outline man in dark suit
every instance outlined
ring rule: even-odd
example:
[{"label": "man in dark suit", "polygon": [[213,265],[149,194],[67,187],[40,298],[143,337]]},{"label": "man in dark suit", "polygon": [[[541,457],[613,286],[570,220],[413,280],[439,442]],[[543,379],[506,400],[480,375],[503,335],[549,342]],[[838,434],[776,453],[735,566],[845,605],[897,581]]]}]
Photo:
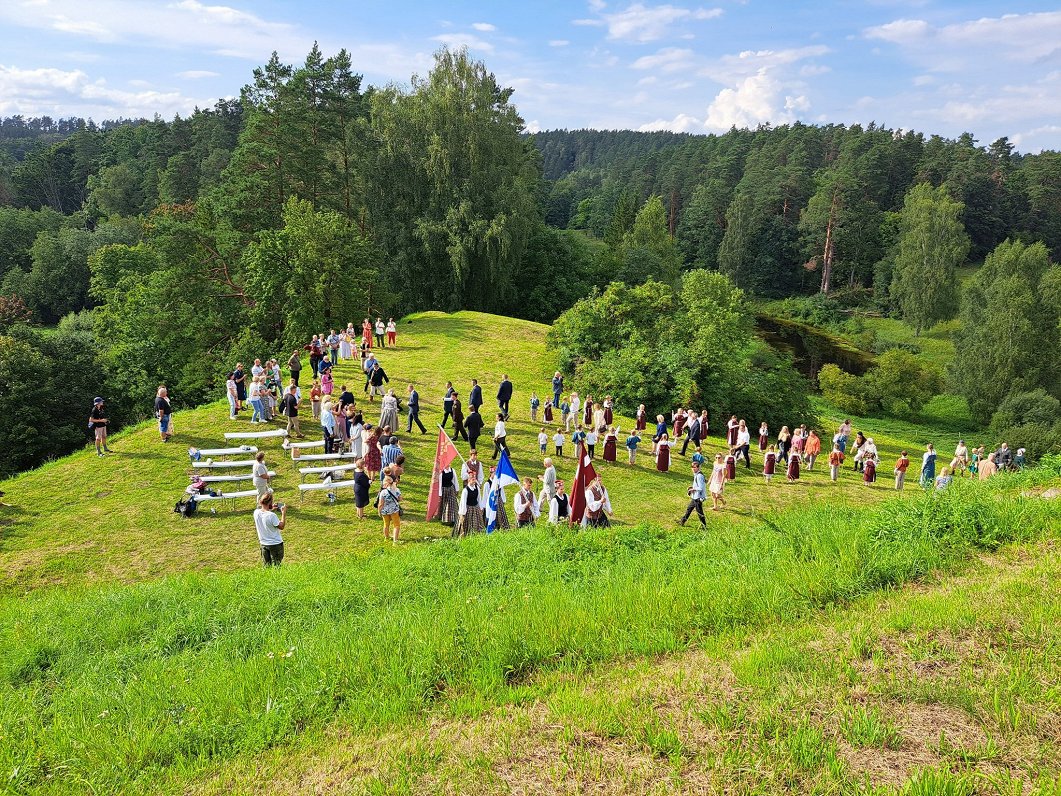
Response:
[{"label": "man in dark suit", "polygon": [[693,419],[686,427],[686,434],[681,451],[681,455],[685,457],[688,446],[692,442],[694,449],[700,445],[702,440],[701,426],[699,416],[693,415]]},{"label": "man in dark suit", "polygon": [[481,434],[484,424],[483,420],[479,413],[477,408],[472,406],[465,423],[465,427],[467,431],[469,444],[471,449],[476,449],[477,440]]},{"label": "man in dark suit", "polygon": [[472,379],[472,386],[469,394],[469,398],[468,402],[470,409],[478,410],[483,404],[483,400],[482,389],[479,385],[476,379]]},{"label": "man in dark suit", "polygon": [[455,390],[452,394],[452,409],[451,414],[454,424],[454,430],[452,438],[455,443],[459,437],[463,437],[467,441],[468,435],[464,425],[464,417],[462,405],[458,394]]},{"label": "man in dark suit", "polygon": [[411,433],[413,422],[420,428],[422,434],[426,433],[426,429],[419,418],[419,397],[414,385],[410,384],[408,388],[407,410],[408,414],[407,433]]},{"label": "man in dark suit", "polygon": [[503,377],[498,390],[497,397],[499,411],[504,415],[504,419],[507,420],[509,415],[509,406],[512,396],[513,386],[506,373]]}]

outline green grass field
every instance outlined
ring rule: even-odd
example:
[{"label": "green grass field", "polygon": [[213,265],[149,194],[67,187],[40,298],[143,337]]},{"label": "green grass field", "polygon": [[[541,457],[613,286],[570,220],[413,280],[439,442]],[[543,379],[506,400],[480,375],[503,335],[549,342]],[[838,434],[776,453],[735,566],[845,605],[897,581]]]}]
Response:
[{"label": "green grass field", "polygon": [[[927,440],[946,451],[955,440],[913,424],[857,420],[885,454],[881,481],[867,488],[847,469],[837,485],[818,471],[791,485],[743,471],[728,489],[729,510],[710,517],[708,531],[674,528],[690,477],[684,461],[664,476],[643,456],[637,467],[600,465],[619,520],[616,528],[582,532],[543,527],[451,542],[446,528],[421,519],[436,436],[401,434],[409,460],[401,488],[410,499],[402,546],[384,545],[378,516],[357,521],[350,498],[329,506],[318,492],[297,507],[297,465],[267,440],[268,462],[282,474],[277,494],[291,505],[284,568],[262,570],[249,508],[182,520],[171,510],[189,474],[187,447],[220,444],[223,430],[252,427],[219,404],[176,414],[176,441],[164,446],[149,426],[117,434],[111,458],[82,452],[4,483],[12,508],[0,508],[0,782],[12,793],[244,793],[846,793],[903,788],[910,793],[1055,793],[1061,787],[1058,648],[1061,503],[1037,497],[1060,473],[1046,468],[929,494],[911,485],[897,497],[887,476],[900,445],[917,452]],[[483,383],[488,405],[503,371],[517,386],[509,440],[520,475],[541,472],[526,400],[534,386],[544,399],[552,370],[540,325],[470,313],[425,313],[401,324],[398,349],[381,357],[395,388],[418,385],[426,424],[439,417],[443,384],[452,378],[464,396],[473,375]],[[820,403],[830,433],[837,419]]]}]

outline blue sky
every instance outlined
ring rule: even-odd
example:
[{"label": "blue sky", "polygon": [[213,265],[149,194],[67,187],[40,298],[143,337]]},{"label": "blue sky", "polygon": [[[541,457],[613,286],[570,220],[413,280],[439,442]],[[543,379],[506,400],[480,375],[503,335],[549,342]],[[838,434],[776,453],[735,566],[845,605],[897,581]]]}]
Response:
[{"label": "blue sky", "polygon": [[509,87],[529,129],[593,127],[717,132],[764,123],[870,122],[953,137],[969,130],[985,145],[1005,134],[1023,151],[1061,148],[1061,11],[1055,2],[942,2],[938,0],[833,0],[802,2],[716,0],[703,3],[596,0],[527,3],[407,2],[188,0],[5,0],[0,3],[0,115],[90,116],[98,119],[159,114],[165,118],[237,93],[275,48],[286,61],[298,63],[317,39],[326,55],[345,47],[369,84],[402,83],[429,70],[433,51],[443,44],[465,45]]}]

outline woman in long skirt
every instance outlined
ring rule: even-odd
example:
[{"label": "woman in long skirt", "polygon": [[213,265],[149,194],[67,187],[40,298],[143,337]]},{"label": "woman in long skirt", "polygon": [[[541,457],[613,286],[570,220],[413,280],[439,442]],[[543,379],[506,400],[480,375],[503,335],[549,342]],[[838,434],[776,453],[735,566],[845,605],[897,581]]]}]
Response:
[{"label": "woman in long skirt", "polygon": [[348,331],[340,335],[339,356],[343,361],[351,359],[353,354],[352,339],[352,334]]},{"label": "woman in long skirt", "polygon": [[735,481],[735,472],[736,456],[732,450],[725,458],[724,462],[725,464],[725,469],[726,479],[729,481]]},{"label": "woman in long skirt", "polygon": [[381,401],[381,415],[379,424],[380,428],[389,426],[393,432],[398,428],[397,399],[392,388],[390,389]]},{"label": "woman in long skirt", "polygon": [[727,443],[730,448],[736,447],[737,443],[738,432],[739,426],[739,422],[736,415],[733,415],[727,424]]},{"label": "woman in long skirt", "polygon": [[767,423],[763,422],[760,427],[758,435],[759,452],[766,452],[769,446],[769,431]]},{"label": "woman in long skirt", "polygon": [[438,518],[444,525],[455,526],[458,520],[459,503],[456,488],[456,480],[454,472],[450,466],[441,471],[440,484],[440,502]]},{"label": "woman in long skirt", "polygon": [[773,445],[770,445],[764,455],[764,462],[763,473],[766,483],[770,483],[775,474],[777,459],[777,454]]},{"label": "woman in long skirt", "polygon": [[613,422],[613,400],[611,396],[605,398],[603,405],[604,417],[604,425],[611,426]]},{"label": "woman in long skirt", "polygon": [[602,457],[604,461],[614,463],[616,460],[616,454],[618,434],[618,429],[614,427],[610,427],[607,432],[604,439],[603,453]]},{"label": "woman in long skirt", "polygon": [[372,479],[376,478],[382,468],[381,454],[381,450],[379,446],[380,434],[379,428],[366,424],[363,429],[362,435],[363,439],[364,465],[366,471]]},{"label": "woman in long skirt", "polygon": [[673,438],[676,440],[680,438],[684,430],[686,424],[687,418],[686,412],[680,408],[672,415],[673,425]]},{"label": "woman in long skirt", "polygon": [[668,434],[665,431],[657,444],[656,457],[656,467],[659,472],[668,472],[670,463],[671,453],[671,448],[674,444],[669,438]]},{"label": "woman in long skirt", "polygon": [[874,483],[876,479],[876,463],[874,458],[867,458],[864,463],[863,478],[864,483],[868,485]]},{"label": "woman in long skirt", "polygon": [[545,403],[543,413],[545,423],[551,424],[553,421],[553,403],[551,399],[547,399]]},{"label": "woman in long skirt", "polygon": [[644,404],[640,404],[636,414],[636,431],[639,432],[645,431],[647,427],[647,411]]},{"label": "woman in long skirt", "polygon": [[470,473],[467,485],[463,488],[458,506],[458,519],[451,535],[455,537],[464,537],[474,533],[481,533],[485,531],[485,522],[483,510],[485,503],[485,492],[477,483],[477,477],[476,473]]},{"label": "woman in long skirt", "polygon": [[712,511],[720,511],[720,506],[724,507],[726,502],[723,496],[725,483],[726,479],[725,474],[725,466],[723,462],[723,458],[721,454],[716,454],[712,471],[708,484],[708,490],[711,495],[713,504]]},{"label": "woman in long skirt", "polygon": [[786,475],[789,482],[794,482],[798,480],[800,475],[800,456],[797,452],[792,452],[789,457],[787,471]]},{"label": "woman in long skirt", "polygon": [[371,481],[364,468],[364,460],[358,459],[355,463],[355,468],[353,474],[353,479],[354,483],[353,488],[358,519],[364,519],[364,510],[369,504],[369,493]]},{"label": "woman in long skirt", "polygon": [[594,404],[592,396],[587,395],[584,407],[584,417],[583,421],[585,426],[590,426],[593,422],[593,418]]}]

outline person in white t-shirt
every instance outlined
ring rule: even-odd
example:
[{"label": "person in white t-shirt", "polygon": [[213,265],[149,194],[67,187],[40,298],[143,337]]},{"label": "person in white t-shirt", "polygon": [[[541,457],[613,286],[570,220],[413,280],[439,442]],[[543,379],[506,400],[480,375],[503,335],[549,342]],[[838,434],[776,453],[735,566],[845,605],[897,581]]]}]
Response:
[{"label": "person in white t-shirt", "polygon": [[254,511],[254,519],[264,566],[279,566],[284,558],[284,544],[280,532],[286,527],[286,505],[279,504],[279,516],[275,513],[272,493],[267,493],[259,499],[259,508]]},{"label": "person in white t-shirt", "polygon": [[253,484],[257,491],[259,500],[263,497],[271,492],[270,483],[271,478],[269,474],[268,467],[264,462],[265,452],[258,452],[255,456],[255,463],[252,468]]}]

